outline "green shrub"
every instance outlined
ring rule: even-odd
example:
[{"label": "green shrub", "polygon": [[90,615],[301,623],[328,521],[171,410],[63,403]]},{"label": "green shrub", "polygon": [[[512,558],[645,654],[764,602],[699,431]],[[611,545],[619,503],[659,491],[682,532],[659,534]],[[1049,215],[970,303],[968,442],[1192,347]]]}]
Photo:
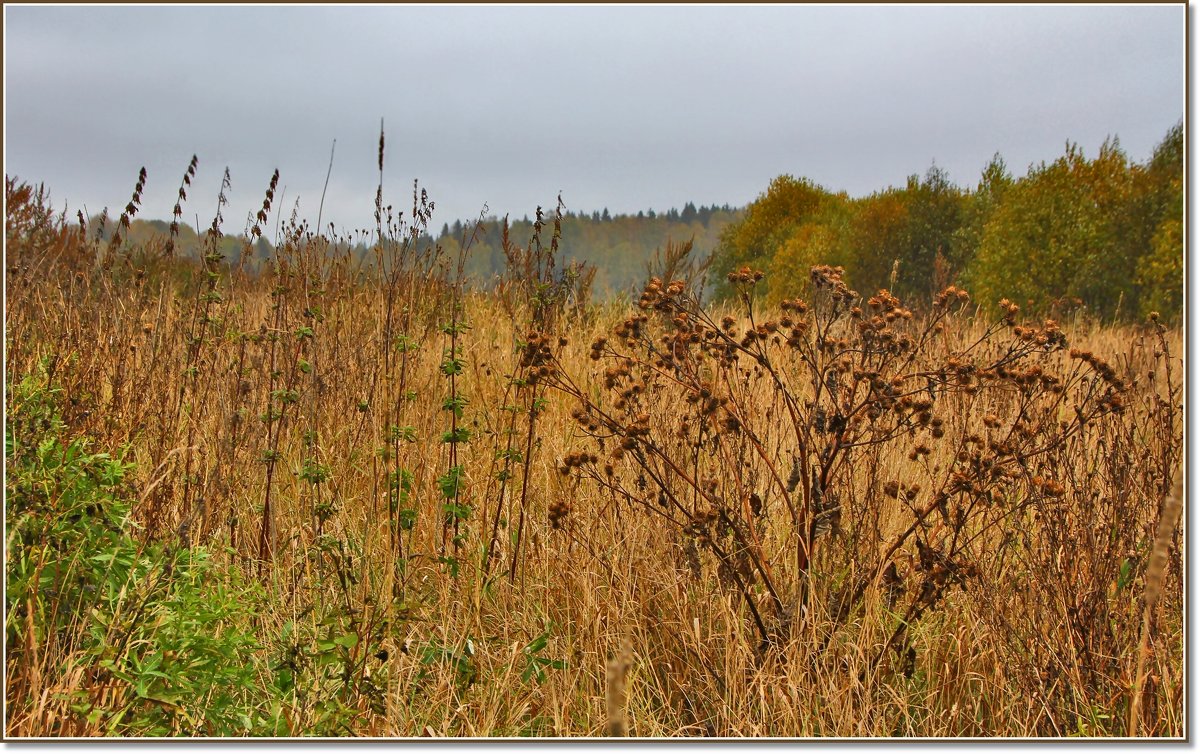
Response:
[{"label": "green shrub", "polygon": [[59,724],[64,732],[81,730],[112,735],[234,735],[279,734],[279,710],[260,690],[252,657],[258,645],[247,622],[261,594],[232,571],[217,570],[204,548],[189,549],[161,542],[143,543],[131,536],[129,464],[92,448],[88,438],[71,438],[55,408],[60,392],[31,375],[10,388],[6,429],[8,550],[6,632],[10,677],[28,674],[37,663],[43,681],[54,689],[70,714]]}]

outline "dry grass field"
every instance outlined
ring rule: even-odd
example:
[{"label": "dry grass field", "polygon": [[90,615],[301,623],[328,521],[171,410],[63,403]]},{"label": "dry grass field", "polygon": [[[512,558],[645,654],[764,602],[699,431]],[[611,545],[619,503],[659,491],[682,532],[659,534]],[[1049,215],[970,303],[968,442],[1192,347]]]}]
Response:
[{"label": "dry grass field", "polygon": [[1184,736],[1181,488],[1183,376],[1181,331],[1157,320],[1128,324],[1044,320],[951,287],[925,301],[899,301],[887,292],[854,292],[836,268],[814,267],[808,287],[770,308],[756,295],[762,274],[746,269],[730,273],[741,301],[700,305],[700,271],[684,246],[666,248],[637,303],[589,302],[585,270],[559,268],[553,216],[536,237],[507,240],[508,273],[488,292],[463,287],[460,262],[416,243],[429,209],[415,196],[415,225],[381,216],[372,255],[363,262],[337,252],[336,240],[286,222],[271,264],[257,271],[219,255],[182,261],[162,242],[138,247],[59,221],[28,187],[8,182],[6,232],[6,733],[10,736],[1059,736]]}]

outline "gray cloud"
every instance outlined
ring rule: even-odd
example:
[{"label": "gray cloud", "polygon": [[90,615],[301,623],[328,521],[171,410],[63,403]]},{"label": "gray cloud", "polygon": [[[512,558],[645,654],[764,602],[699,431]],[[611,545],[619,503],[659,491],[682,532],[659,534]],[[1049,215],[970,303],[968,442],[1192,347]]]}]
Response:
[{"label": "gray cloud", "polygon": [[530,214],[561,190],[569,208],[626,211],[694,202],[744,204],[786,172],[856,195],[893,185],[937,162],[960,184],[970,185],[997,150],[1019,174],[1032,162],[1055,158],[1070,139],[1092,152],[1113,133],[1133,159],[1143,159],[1183,113],[1183,6],[713,7],[5,7],[6,173],[48,183],[56,200],[91,209],[124,206],[140,165],[149,168],[145,215],[166,217],[188,158],[198,153],[202,170],[186,214],[210,221],[224,165],[234,174],[228,229],[238,231],[243,214],[256,209],[273,168],[280,168],[288,207],[299,196],[302,215],[315,220],[332,140],[338,147],[324,216],[344,228],[372,225],[379,117],[387,121],[386,192],[397,208],[409,206],[412,178],[418,178],[438,204],[436,223],[476,215],[485,202],[495,213]]}]

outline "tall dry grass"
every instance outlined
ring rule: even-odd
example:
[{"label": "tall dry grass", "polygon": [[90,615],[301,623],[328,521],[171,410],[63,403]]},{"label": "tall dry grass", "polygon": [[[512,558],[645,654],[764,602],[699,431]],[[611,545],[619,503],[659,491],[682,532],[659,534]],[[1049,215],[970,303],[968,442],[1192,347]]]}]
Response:
[{"label": "tall dry grass", "polygon": [[[700,304],[702,267],[684,265],[685,250],[667,250],[681,279],[652,280],[638,306],[586,303],[586,271],[555,268],[558,238],[550,222],[533,239],[505,239],[511,274],[490,294],[461,290],[460,265],[419,242],[433,207],[419,189],[403,219],[381,200],[370,259],[337,254],[337,240],[293,221],[285,225],[273,260],[257,273],[216,253],[223,218],[213,218],[206,258],[174,259],[169,239],[157,249],[95,239],[55,218],[29,187],[8,182],[6,375],[9,385],[38,372],[62,390],[64,430],[131,460],[138,538],[209,551],[220,568],[261,582],[264,601],[241,618],[260,643],[253,670],[284,735],[455,736],[1049,736],[1125,734],[1131,715],[1138,735],[1183,736],[1182,542],[1161,508],[1182,458],[1181,335],[1165,325],[1025,322],[1015,306],[977,306],[955,288],[910,306],[885,293],[859,297],[833,268],[814,269],[813,287],[773,310],[760,309],[753,270],[734,273],[744,299],[721,309]],[[7,735],[95,735],[112,731],[114,675],[89,665],[68,636],[45,645],[8,644]],[[254,231],[266,228],[278,176],[272,178]],[[82,695],[106,712],[90,719],[70,707]]]}]

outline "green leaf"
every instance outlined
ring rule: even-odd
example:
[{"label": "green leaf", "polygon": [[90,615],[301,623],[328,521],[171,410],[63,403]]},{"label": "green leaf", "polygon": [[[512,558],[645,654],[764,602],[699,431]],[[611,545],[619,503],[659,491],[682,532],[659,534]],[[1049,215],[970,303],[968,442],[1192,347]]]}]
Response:
[{"label": "green leaf", "polygon": [[417,432],[415,427],[411,426],[404,426],[392,425],[389,429],[389,439],[394,442],[402,440],[409,443],[413,443],[417,441]]},{"label": "green leaf", "polygon": [[400,509],[397,514],[397,521],[401,529],[408,531],[413,529],[417,520],[417,511],[413,509]]},{"label": "green leaf", "polygon": [[536,654],[541,652],[548,644],[549,633],[546,632],[536,638],[525,647],[523,651],[527,654]]},{"label": "green leaf", "polygon": [[400,335],[396,338],[394,347],[396,351],[403,353],[417,350],[419,347],[419,343],[413,339],[406,335]]},{"label": "green leaf", "polygon": [[1122,560],[1116,586],[1119,592],[1129,587],[1134,578],[1134,561],[1128,557]]},{"label": "green leaf", "polygon": [[443,403],[443,410],[452,411],[456,418],[462,418],[463,414],[463,410],[468,401],[466,397],[462,395],[457,395],[446,399]]},{"label": "green leaf", "polygon": [[463,467],[457,465],[448,469],[447,473],[436,480],[443,497],[449,499],[453,499],[458,495],[464,475]]}]

